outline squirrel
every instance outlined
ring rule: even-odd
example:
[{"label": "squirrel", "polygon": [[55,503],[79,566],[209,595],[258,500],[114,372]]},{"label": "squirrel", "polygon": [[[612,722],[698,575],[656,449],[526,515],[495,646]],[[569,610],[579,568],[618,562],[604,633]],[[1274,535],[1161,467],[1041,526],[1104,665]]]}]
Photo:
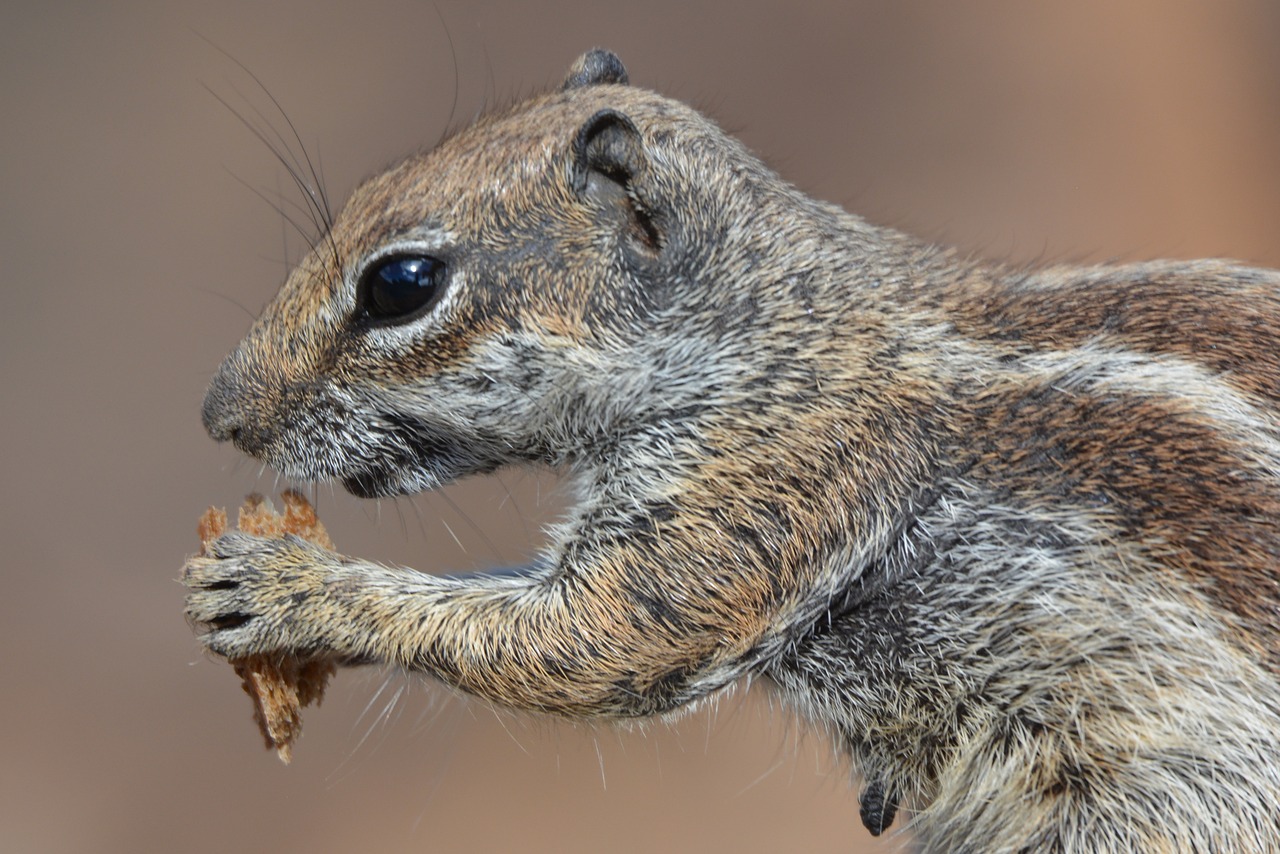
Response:
[{"label": "squirrel", "polygon": [[337,481],[360,498],[408,494],[509,465],[550,466],[566,474],[575,501],[536,562],[496,572],[440,577],[335,554],[301,541],[229,533],[185,564],[186,612],[206,650],[228,657],[277,652],[401,666],[509,708],[584,718],[624,718],[671,713],[745,677],[771,684],[785,704],[828,734],[866,781],[862,820],[876,834],[908,807],[911,831],[924,851],[1280,851],[1280,273],[1217,261],[1011,268],[876,226],[797,191],[696,110],[633,85],[616,55],[595,49],[576,61],[561,87],[495,113],[363,183],[214,376],[202,409],[207,432],[295,479]]}]

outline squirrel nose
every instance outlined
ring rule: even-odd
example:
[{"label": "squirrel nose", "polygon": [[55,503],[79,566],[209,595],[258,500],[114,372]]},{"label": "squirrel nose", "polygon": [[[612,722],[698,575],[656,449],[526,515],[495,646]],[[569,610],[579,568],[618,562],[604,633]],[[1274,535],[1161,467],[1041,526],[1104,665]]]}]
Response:
[{"label": "squirrel nose", "polygon": [[246,453],[256,456],[266,447],[268,430],[254,429],[255,413],[260,407],[259,395],[253,393],[252,385],[234,363],[234,354],[217,371],[206,393],[202,407],[202,422],[209,435],[216,441],[233,441],[238,448]]},{"label": "squirrel nose", "polygon": [[206,393],[202,407],[202,421],[205,428],[212,438],[220,442],[234,439],[241,428],[241,416],[235,402],[239,396],[236,384],[229,376],[232,372],[224,364],[215,375]]}]

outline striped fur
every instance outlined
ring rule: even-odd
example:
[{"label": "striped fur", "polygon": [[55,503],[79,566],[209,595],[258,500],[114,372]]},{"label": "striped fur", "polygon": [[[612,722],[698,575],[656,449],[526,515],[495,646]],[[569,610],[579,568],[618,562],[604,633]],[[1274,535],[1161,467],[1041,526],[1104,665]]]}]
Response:
[{"label": "striped fur", "polygon": [[[229,535],[186,565],[187,611],[207,649],[225,655],[297,650],[402,665],[509,707],[584,717],[669,713],[744,676],[762,677],[834,739],[873,784],[863,811],[878,832],[903,799],[927,851],[1280,851],[1280,595],[1275,562],[1280,551],[1280,274],[1217,262],[1013,270],[923,244],[802,196],[696,112],[625,82],[615,58],[596,53],[579,60],[565,87],[496,115],[365,183],[217,374],[204,407],[209,431],[298,479],[337,479],[361,495],[407,493],[506,465],[553,465],[570,477],[578,499],[539,562],[522,573],[443,578],[327,553],[302,543]],[[451,270],[443,299],[421,317],[390,325],[363,324],[356,287],[363,270],[395,250],[435,255]]]}]

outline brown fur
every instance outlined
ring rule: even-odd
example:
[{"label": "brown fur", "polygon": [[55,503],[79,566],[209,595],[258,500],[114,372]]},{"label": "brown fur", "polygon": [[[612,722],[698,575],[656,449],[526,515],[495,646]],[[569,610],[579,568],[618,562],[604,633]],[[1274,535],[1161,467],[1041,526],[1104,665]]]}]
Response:
[{"label": "brown fur", "polygon": [[[696,112],[630,85],[615,57],[597,51],[578,61],[564,88],[497,114],[364,184],[214,379],[203,412],[209,431],[299,479],[337,478],[359,495],[399,494],[509,464],[552,464],[574,481],[580,498],[539,563],[516,573],[443,579],[339,556],[300,542],[229,535],[187,564],[188,612],[207,648],[229,657],[278,650],[401,664],[507,706],[578,716],[638,716],[673,710],[746,675],[767,676],[800,712],[826,728],[870,781],[863,820],[878,833],[905,799],[920,843],[933,851],[1280,850],[1280,655],[1276,556],[1280,553],[1279,274],[1216,262],[1019,271],[961,258],[803,197]],[[449,272],[437,302],[415,314],[373,321],[360,282],[392,252],[443,259]]]}]

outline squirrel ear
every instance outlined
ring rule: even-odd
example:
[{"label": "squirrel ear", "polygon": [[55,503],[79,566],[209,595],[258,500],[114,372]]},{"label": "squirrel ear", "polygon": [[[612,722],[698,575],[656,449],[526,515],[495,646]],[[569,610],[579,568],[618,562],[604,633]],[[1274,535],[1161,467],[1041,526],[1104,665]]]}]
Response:
[{"label": "squirrel ear", "polygon": [[640,133],[628,117],[612,109],[602,109],[589,118],[579,129],[573,142],[574,176],[575,189],[585,191],[590,173],[596,172],[625,187],[631,185],[639,173],[645,169],[647,162]]},{"label": "squirrel ear", "polygon": [[562,91],[599,84],[613,84],[626,85],[629,81],[627,72],[617,55],[607,50],[595,48],[579,57],[570,69],[561,87]]},{"label": "squirrel ear", "polygon": [[573,186],[577,193],[608,200],[607,207],[624,213],[632,234],[647,255],[658,253],[665,242],[659,226],[660,219],[652,206],[651,194],[645,187],[649,171],[649,162],[640,132],[626,116],[612,109],[603,109],[592,116],[581,126],[573,142]]}]

